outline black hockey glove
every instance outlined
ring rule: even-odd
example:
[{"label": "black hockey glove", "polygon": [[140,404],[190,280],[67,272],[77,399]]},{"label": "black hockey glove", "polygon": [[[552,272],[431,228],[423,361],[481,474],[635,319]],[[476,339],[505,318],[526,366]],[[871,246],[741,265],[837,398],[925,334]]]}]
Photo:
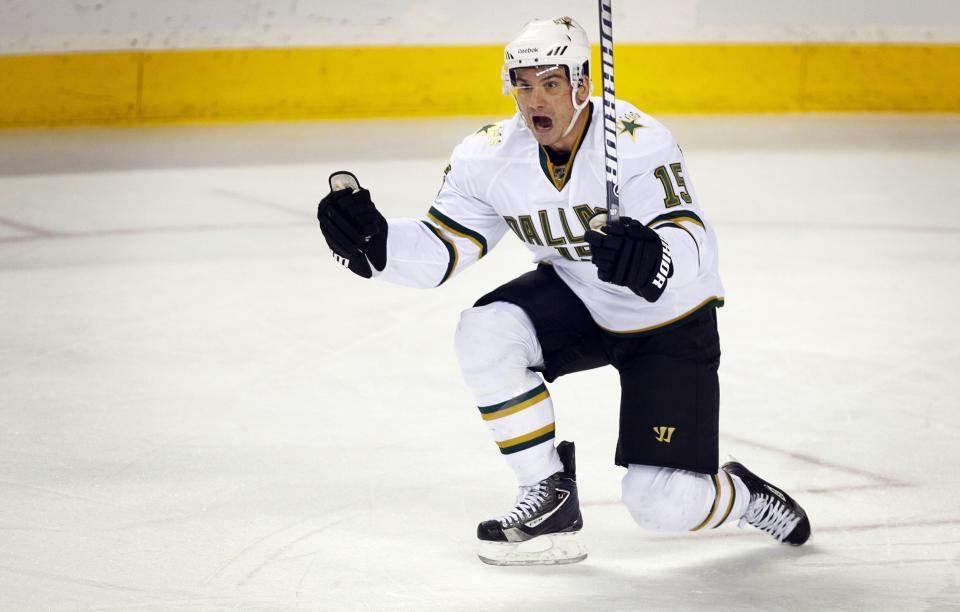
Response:
[{"label": "black hockey glove", "polygon": [[629,288],[636,294],[651,302],[657,301],[665,289],[668,279],[673,273],[673,265],[667,244],[654,230],[629,217],[621,217],[617,223],[607,224],[605,216],[592,219],[591,228],[601,226],[599,230],[595,229],[588,230],[584,237],[591,247],[592,261],[597,267],[600,280]]},{"label": "black hockey glove", "polygon": [[347,172],[337,172],[330,176],[331,192],[319,202],[317,217],[321,230],[335,258],[354,273],[365,278],[372,278],[371,263],[377,271],[382,271],[386,263],[386,243],[388,227],[386,220],[371,201],[369,191],[360,187],[355,176]]}]

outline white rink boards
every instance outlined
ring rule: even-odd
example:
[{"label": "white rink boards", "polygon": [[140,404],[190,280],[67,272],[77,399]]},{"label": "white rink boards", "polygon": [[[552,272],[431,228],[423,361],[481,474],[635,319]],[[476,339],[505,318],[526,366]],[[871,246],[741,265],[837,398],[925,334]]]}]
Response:
[{"label": "white rink boards", "polygon": [[721,449],[794,494],[810,512],[814,538],[799,550],[780,546],[758,531],[728,527],[705,534],[656,535],[640,531],[617,501],[621,470],[612,465],[616,431],[616,377],[601,369],[553,383],[559,438],[576,440],[588,559],[575,567],[499,568],[482,565],[473,554],[476,522],[506,511],[513,499],[512,481],[459,379],[451,341],[458,314],[481,294],[529,268],[527,251],[510,235],[484,260],[437,291],[419,291],[360,280],[330,259],[313,216],[331,170],[353,169],[386,215],[415,215],[427,209],[452,145],[486,121],[471,120],[0,132],[0,600],[2,610],[821,610],[948,610],[960,606],[960,329],[955,306],[960,295],[960,119],[955,116],[812,115],[747,117],[663,117],[682,145],[706,213],[718,232],[727,304],[721,311]]}]

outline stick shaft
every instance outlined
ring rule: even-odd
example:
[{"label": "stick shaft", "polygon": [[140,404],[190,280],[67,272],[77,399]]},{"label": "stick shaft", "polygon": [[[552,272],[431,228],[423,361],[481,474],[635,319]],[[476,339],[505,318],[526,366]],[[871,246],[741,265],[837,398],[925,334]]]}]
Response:
[{"label": "stick shaft", "polygon": [[598,0],[600,28],[602,91],[604,111],[604,134],[606,169],[606,201],[608,213],[608,222],[617,222],[620,213],[618,171],[614,70],[612,18],[612,0]]}]

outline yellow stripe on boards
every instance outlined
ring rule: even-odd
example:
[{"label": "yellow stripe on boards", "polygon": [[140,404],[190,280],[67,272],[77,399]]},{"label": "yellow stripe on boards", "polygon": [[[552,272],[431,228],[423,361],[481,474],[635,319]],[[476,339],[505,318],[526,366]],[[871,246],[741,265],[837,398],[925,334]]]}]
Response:
[{"label": "yellow stripe on boards", "polygon": [[[116,124],[198,121],[279,120],[415,117],[463,115],[510,116],[515,110],[513,99],[500,93],[501,45],[480,46],[241,49],[0,55],[0,125]],[[821,111],[960,111],[960,45],[914,44],[618,44],[615,49],[618,96],[651,113],[715,113]],[[593,65],[599,67],[599,51],[595,49]]]},{"label": "yellow stripe on boards", "polygon": [[314,118],[411,117],[489,112],[511,114],[513,101],[501,95],[499,72],[502,54],[487,47],[372,47],[368,48],[310,48],[158,52],[148,53],[144,63],[144,117],[178,117],[184,115],[223,117]]},{"label": "yellow stripe on boards", "polygon": [[960,45],[907,45],[850,44],[846,45],[812,45],[806,48],[806,71],[804,81],[804,104],[802,110],[809,111],[853,110],[874,111],[933,111],[960,112]]},{"label": "yellow stripe on boards", "polygon": [[141,53],[115,52],[101,53],[14,56],[0,55],[0,125],[47,125],[61,123],[82,123],[136,121],[139,109]]},{"label": "yellow stripe on boards", "polygon": [[763,45],[669,44],[659,45],[618,45],[614,49],[617,96],[632,102],[643,110],[682,113],[792,111],[802,110],[803,54],[799,47],[787,45]]},{"label": "yellow stripe on boards", "polygon": [[0,79],[6,94],[0,98],[0,125],[129,124],[263,120],[287,120],[450,116],[477,114],[510,116],[516,110],[512,99],[501,94],[500,72],[502,48],[487,46],[454,47],[394,47],[254,49],[81,53],[0,56]]},{"label": "yellow stripe on boards", "polygon": [[507,440],[497,442],[498,447],[502,449],[508,448],[526,442],[555,430],[555,423],[551,423],[543,427],[530,433]]},{"label": "yellow stripe on boards", "polygon": [[543,392],[525,401],[504,410],[487,414],[481,414],[482,419],[487,421],[494,420],[506,417],[521,411],[546,399],[549,397],[549,392],[545,389]]}]

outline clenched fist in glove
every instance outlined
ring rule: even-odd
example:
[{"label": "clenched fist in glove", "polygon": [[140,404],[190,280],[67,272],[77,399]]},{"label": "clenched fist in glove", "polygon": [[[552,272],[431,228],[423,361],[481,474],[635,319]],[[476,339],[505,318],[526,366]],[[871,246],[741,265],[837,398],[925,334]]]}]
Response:
[{"label": "clenched fist in glove", "polygon": [[386,243],[388,227],[386,220],[371,201],[369,191],[361,188],[355,176],[348,172],[337,172],[330,176],[331,192],[319,202],[317,215],[321,230],[335,258],[354,273],[366,278],[372,277],[371,263],[377,271],[382,271],[386,263]]},{"label": "clenched fist in glove", "polygon": [[606,215],[599,215],[590,220],[591,230],[587,231],[584,237],[591,247],[592,261],[597,267],[600,280],[629,288],[636,294],[651,302],[657,301],[665,290],[668,278],[673,275],[673,266],[668,246],[654,230],[629,217],[620,217],[619,221],[607,224]]}]

